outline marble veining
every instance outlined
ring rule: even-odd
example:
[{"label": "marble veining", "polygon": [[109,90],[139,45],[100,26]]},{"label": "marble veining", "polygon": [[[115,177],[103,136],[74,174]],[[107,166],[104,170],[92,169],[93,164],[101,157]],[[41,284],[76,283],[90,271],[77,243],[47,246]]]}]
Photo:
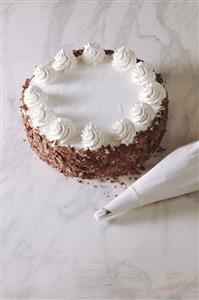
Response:
[{"label": "marble veining", "polygon": [[198,3],[181,1],[18,1],[3,1],[2,8],[3,26],[2,31],[3,49],[3,101],[2,105],[3,131],[3,171],[2,175],[3,199],[2,205],[3,245],[3,299],[185,299],[198,299],[198,192],[188,195],[137,209],[119,218],[110,220],[105,223],[97,224],[93,217],[93,213],[118,194],[134,179],[123,178],[125,185],[107,182],[87,181],[80,183],[75,179],[66,178],[37,159],[27,144],[19,109],[19,100],[22,82],[31,74],[35,64],[48,62],[60,48],[78,49],[88,41],[95,40],[106,48],[117,48],[123,45],[132,49],[141,58],[155,66],[162,74],[166,82],[170,100],[168,129],[163,142],[166,151],[147,163],[148,169],[176,147],[198,139],[198,43]]}]

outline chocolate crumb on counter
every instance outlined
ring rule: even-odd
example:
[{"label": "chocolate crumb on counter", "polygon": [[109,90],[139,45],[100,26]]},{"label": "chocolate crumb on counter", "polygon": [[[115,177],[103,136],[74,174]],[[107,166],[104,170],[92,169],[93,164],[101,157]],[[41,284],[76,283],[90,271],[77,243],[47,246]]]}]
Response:
[{"label": "chocolate crumb on counter", "polygon": [[137,171],[135,171],[136,176],[137,175],[141,175],[141,171],[140,173],[137,169]]},{"label": "chocolate crumb on counter", "polygon": [[160,146],[157,150],[157,152],[162,152],[166,151],[166,149]]},{"label": "chocolate crumb on counter", "polygon": [[113,180],[110,180],[111,183],[115,183],[117,181]]}]

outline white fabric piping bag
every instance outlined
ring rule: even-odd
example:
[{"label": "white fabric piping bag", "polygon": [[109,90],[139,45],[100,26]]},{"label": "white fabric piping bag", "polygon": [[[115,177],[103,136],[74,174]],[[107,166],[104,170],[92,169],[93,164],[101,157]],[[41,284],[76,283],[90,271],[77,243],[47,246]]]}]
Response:
[{"label": "white fabric piping bag", "polygon": [[116,198],[111,201],[103,208],[97,211],[94,216],[97,221],[108,218],[107,217],[119,214],[134,208],[140,207],[157,201],[164,200],[185,194],[199,190],[199,141],[196,141],[175,150],[167,156],[149,171],[129,187]]}]

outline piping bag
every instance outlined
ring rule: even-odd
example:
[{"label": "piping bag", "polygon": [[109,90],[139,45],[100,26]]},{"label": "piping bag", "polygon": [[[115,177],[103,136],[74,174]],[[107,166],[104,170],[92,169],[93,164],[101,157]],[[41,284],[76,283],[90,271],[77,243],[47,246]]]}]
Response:
[{"label": "piping bag", "polygon": [[143,206],[151,203],[171,198],[192,192],[199,190],[199,141],[196,141],[175,150],[167,156],[149,171],[129,187],[117,197],[110,202],[103,208],[97,211],[94,216],[97,221],[128,211],[128,210]]}]

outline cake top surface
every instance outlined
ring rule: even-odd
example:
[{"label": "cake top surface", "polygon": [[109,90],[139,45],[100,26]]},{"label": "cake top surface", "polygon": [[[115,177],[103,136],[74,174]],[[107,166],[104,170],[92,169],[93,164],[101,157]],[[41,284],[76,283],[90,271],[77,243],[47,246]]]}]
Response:
[{"label": "cake top surface", "polygon": [[123,47],[115,51],[113,55],[105,55],[104,49],[95,43],[89,43],[84,46],[82,55],[76,57],[72,51],[67,51],[61,50],[55,56],[53,61],[47,65],[36,65],[34,72],[34,76],[30,82],[29,88],[25,90],[23,99],[28,108],[27,112],[30,118],[33,127],[37,129],[51,141],[63,146],[71,145],[78,149],[84,148],[94,150],[107,145],[116,146],[122,143],[127,145],[132,143],[137,132],[146,130],[150,125],[161,104],[162,100],[166,97],[166,92],[163,86],[156,81],[156,74],[150,65],[142,61],[138,62],[134,53],[130,50]]}]

